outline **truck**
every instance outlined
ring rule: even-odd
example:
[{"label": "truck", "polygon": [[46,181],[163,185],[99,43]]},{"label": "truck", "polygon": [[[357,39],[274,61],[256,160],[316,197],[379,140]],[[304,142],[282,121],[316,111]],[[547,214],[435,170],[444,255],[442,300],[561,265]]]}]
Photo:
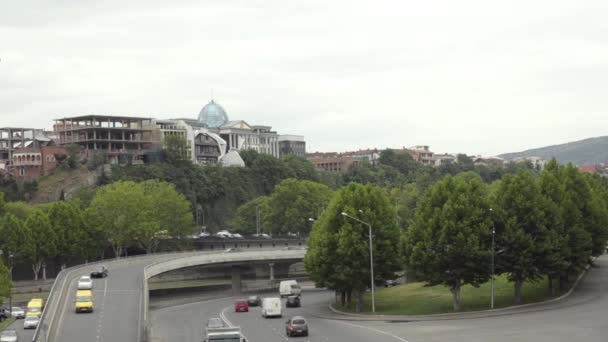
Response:
[{"label": "truck", "polygon": [[209,327],[206,330],[206,336],[203,342],[246,342],[246,339],[242,336],[240,327],[217,327],[213,328]]},{"label": "truck", "polygon": [[301,288],[297,282],[296,280],[284,280],[286,281],[281,281],[279,287],[280,296],[283,297],[294,296],[299,296],[301,293]]},{"label": "truck", "polygon": [[281,317],[282,315],[282,306],[281,299],[279,298],[264,298],[262,301],[262,317],[266,318],[269,317]]}]

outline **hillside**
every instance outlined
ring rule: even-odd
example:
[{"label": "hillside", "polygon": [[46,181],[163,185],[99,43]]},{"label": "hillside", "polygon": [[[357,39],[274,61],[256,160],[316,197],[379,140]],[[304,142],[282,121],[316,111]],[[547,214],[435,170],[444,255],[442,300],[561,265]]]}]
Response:
[{"label": "hillside", "polygon": [[66,198],[69,198],[72,193],[82,187],[95,185],[100,174],[100,171],[89,171],[83,164],[79,169],[73,170],[65,170],[57,169],[53,174],[43,177],[38,180],[38,190],[29,201],[30,203],[35,204],[47,203],[59,200],[62,190]]},{"label": "hillside", "polygon": [[534,156],[541,157],[548,160],[554,157],[561,163],[566,163],[571,162],[577,165],[605,163],[608,163],[608,135],[601,137],[596,137],[568,143],[532,149],[520,152],[502,154],[500,157],[509,160],[521,157],[529,157]]}]

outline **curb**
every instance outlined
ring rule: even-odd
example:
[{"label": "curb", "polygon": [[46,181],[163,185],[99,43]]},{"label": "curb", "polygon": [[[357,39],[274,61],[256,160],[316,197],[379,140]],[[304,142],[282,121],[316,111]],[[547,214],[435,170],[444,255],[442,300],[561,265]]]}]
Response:
[{"label": "curb", "polygon": [[328,304],[329,310],[336,314],[345,317],[322,317],[327,319],[342,320],[373,321],[388,320],[398,322],[433,321],[440,320],[451,320],[470,319],[501,316],[515,314],[522,312],[530,312],[527,310],[519,310],[536,306],[540,306],[564,300],[572,294],[586,275],[592,264],[588,264],[568,291],[561,296],[544,301],[518,305],[514,305],[502,308],[487,310],[470,311],[458,313],[447,313],[424,315],[377,315],[359,314],[346,312],[336,309],[331,302]]}]

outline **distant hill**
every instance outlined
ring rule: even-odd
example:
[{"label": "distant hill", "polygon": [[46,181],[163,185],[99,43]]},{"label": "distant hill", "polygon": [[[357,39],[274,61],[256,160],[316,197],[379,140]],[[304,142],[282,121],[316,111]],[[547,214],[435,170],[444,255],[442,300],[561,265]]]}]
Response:
[{"label": "distant hill", "polygon": [[571,162],[577,165],[605,163],[608,163],[608,136],[602,136],[558,145],[554,145],[540,148],[530,149],[522,152],[508,153],[499,156],[504,159],[509,160],[521,157],[529,157],[534,156],[541,157],[548,160],[554,157],[561,163],[566,163]]}]

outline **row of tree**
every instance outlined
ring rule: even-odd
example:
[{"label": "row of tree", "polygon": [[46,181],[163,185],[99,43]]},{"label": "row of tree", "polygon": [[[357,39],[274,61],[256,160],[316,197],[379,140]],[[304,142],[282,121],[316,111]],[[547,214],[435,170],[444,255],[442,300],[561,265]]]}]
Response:
[{"label": "row of tree", "polygon": [[64,266],[78,260],[94,259],[102,256],[108,244],[112,246],[115,255],[121,257],[126,247],[136,247],[153,253],[161,239],[168,237],[183,238],[193,233],[193,222],[190,204],[182,194],[178,193],[173,185],[155,180],[149,180],[142,182],[116,182],[98,189],[87,206],[78,201],[61,201],[34,207],[21,202],[5,203],[0,200],[0,247],[3,263],[11,268],[18,263],[30,263],[35,279],[39,278],[41,268],[45,279],[44,264],[52,259]]},{"label": "row of tree", "polygon": [[521,290],[523,282],[535,282],[547,276],[552,290],[556,282],[563,287],[570,276],[577,274],[590,262],[592,257],[602,254],[608,241],[608,180],[579,172],[573,165],[559,166],[553,159],[541,174],[528,170],[520,170],[490,184],[485,183],[478,173],[466,172],[444,177],[421,195],[415,187],[407,185],[387,191],[378,187],[353,183],[337,191],[311,232],[305,264],[313,279],[319,284],[341,292],[343,304],[350,304],[354,293],[357,309],[361,309],[361,297],[368,286],[370,274],[367,223],[373,227],[373,239],[375,282],[391,279],[396,271],[407,269],[409,274],[430,285],[446,285],[453,294],[454,309],[459,311],[461,304],[460,289],[467,284],[477,286],[490,280],[492,255],[495,261],[494,274],[507,274],[514,285],[515,303],[521,303]]}]

